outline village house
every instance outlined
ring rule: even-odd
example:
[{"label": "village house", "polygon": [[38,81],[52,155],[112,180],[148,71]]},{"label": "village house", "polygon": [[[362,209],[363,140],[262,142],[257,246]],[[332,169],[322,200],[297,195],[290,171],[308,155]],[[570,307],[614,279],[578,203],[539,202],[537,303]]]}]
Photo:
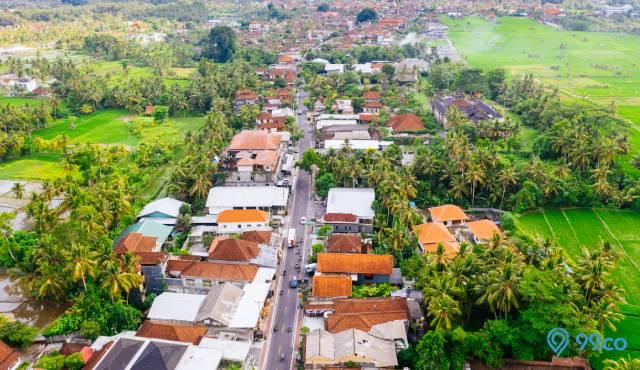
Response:
[{"label": "village house", "polygon": [[235,135],[228,147],[222,154],[222,161],[221,170],[226,174],[225,183],[232,184],[275,185],[279,179],[279,174],[285,143],[281,133],[274,133],[262,131],[251,130],[244,130]]},{"label": "village house", "polygon": [[460,248],[456,239],[442,223],[438,222],[433,222],[413,226],[413,231],[416,235],[420,246],[423,252],[432,253],[436,253],[441,244],[445,258],[451,259],[458,254]]},{"label": "village house", "polygon": [[329,63],[324,66],[324,70],[325,74],[329,75],[334,74],[340,74],[344,73],[345,68],[345,64],[333,64]]},{"label": "village house", "polygon": [[465,225],[469,230],[472,239],[475,244],[485,244],[491,241],[495,236],[502,237],[503,234],[499,227],[493,221],[486,219],[468,222]]},{"label": "village house", "polygon": [[236,91],[234,103],[234,107],[238,108],[244,105],[253,104],[258,104],[258,95],[251,90],[247,89],[241,89]]},{"label": "village house", "polygon": [[325,246],[325,251],[331,253],[361,253],[365,254],[370,252],[367,247],[370,247],[370,244],[365,245],[362,239],[359,234],[332,234],[327,240]]},{"label": "village house", "polygon": [[352,297],[352,278],[347,275],[314,275],[313,279],[312,292],[311,296],[315,299],[342,298]]},{"label": "village house", "polygon": [[259,244],[258,242],[219,236],[213,240],[209,248],[208,262],[213,262],[243,264],[249,264],[264,267],[276,268],[278,251],[276,247],[266,244]]},{"label": "village house", "polygon": [[247,231],[270,231],[271,227],[269,223],[269,214],[264,211],[256,209],[248,209],[244,210],[236,209],[231,210],[224,210],[217,215],[216,223],[218,224],[218,233],[223,235],[226,234],[241,233]]},{"label": "village house", "polygon": [[172,226],[176,224],[180,212],[180,208],[187,203],[168,197],[155,200],[147,204],[138,215],[138,222],[148,220],[165,225]]},{"label": "village house", "polygon": [[310,369],[336,367],[346,363],[352,363],[359,368],[394,369],[398,363],[394,343],[368,334],[360,330],[354,329],[349,329],[335,334],[321,329],[314,329],[305,336],[305,368]]},{"label": "village house", "polygon": [[270,213],[277,213],[282,214],[285,210],[290,191],[288,187],[260,186],[241,187],[231,186],[218,186],[210,188],[205,205],[207,212],[212,215],[217,215],[226,210],[239,210],[258,209]]},{"label": "village house", "polygon": [[369,114],[378,115],[383,107],[383,105],[379,102],[366,102],[364,106],[363,107],[363,113]]},{"label": "village house", "polygon": [[428,208],[431,218],[435,222],[439,222],[444,224],[449,227],[453,226],[457,226],[464,225],[465,221],[470,219],[460,207],[455,205],[448,204],[446,205]]},{"label": "village house", "polygon": [[393,268],[393,257],[389,255],[363,254],[342,253],[319,253],[317,256],[317,273],[321,275],[327,274],[331,275],[340,274],[345,274],[351,276],[352,281],[359,283],[389,283]]},{"label": "village house", "polygon": [[387,127],[390,129],[390,133],[394,134],[399,133],[408,133],[425,130],[425,128],[421,118],[414,114],[410,113],[406,113],[391,117],[386,123]]},{"label": "village house", "polygon": [[395,64],[395,79],[402,84],[414,83],[418,80],[419,74],[423,73],[428,71],[429,67],[429,63],[422,59],[411,58],[407,58]]},{"label": "village house", "polygon": [[445,129],[448,129],[447,114],[452,107],[456,108],[470,121],[476,123],[485,120],[496,120],[500,122],[504,121],[504,117],[498,112],[480,99],[475,99],[471,100],[465,99],[459,96],[454,97],[450,96],[437,96],[430,101],[430,109],[438,122],[442,124]]},{"label": "village house", "polygon": [[353,115],[354,111],[354,109],[352,105],[352,101],[349,99],[336,99],[334,104],[332,107],[332,109],[340,114],[349,115]]},{"label": "village house", "polygon": [[314,103],[313,108],[313,110],[315,113],[319,113],[324,111],[325,110],[324,99],[321,97],[319,97]]},{"label": "village house", "polygon": [[363,92],[363,98],[366,104],[367,103],[372,103],[379,102],[381,98],[381,96],[379,92],[371,90],[370,90]]},{"label": "village house", "polygon": [[364,151],[368,150],[381,151],[385,151],[389,146],[393,145],[393,141],[373,140],[360,140],[356,139],[352,140],[346,139],[341,139],[337,140],[333,139],[334,140],[324,140],[322,148],[324,148],[323,152],[326,153],[330,149],[340,150],[348,146],[351,150],[359,150]]},{"label": "village house", "polygon": [[199,256],[173,256],[167,261],[165,274],[166,290],[176,292],[200,293],[205,292],[217,285],[227,283],[242,287],[247,284],[271,281],[272,280],[276,269],[265,267],[261,267],[251,264],[244,264],[234,263],[201,261]]},{"label": "village house", "polygon": [[334,233],[356,233],[363,232],[368,233],[372,232],[373,219],[375,215],[372,207],[375,199],[375,191],[371,188],[333,188],[328,191],[326,212],[322,219],[322,222],[332,226]]}]

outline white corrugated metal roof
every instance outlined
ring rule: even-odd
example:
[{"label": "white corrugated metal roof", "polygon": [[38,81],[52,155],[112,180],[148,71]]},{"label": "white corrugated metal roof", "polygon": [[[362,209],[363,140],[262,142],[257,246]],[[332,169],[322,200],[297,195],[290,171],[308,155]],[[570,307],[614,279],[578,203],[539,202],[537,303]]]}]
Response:
[{"label": "white corrugated metal roof", "polygon": [[199,346],[190,345],[187,350],[183,355],[175,370],[211,369],[212,370],[218,369],[220,361],[222,360],[222,352],[216,349]]},{"label": "white corrugated metal roof", "polygon": [[218,186],[210,189],[205,206],[211,210],[218,208],[221,209],[232,209],[235,207],[271,207],[276,206],[283,207],[286,205],[289,194],[289,188],[285,187],[265,186]]},{"label": "white corrugated metal roof", "polygon": [[270,282],[274,278],[276,269],[272,268],[264,267],[260,267],[257,272],[254,278],[252,283],[261,283]]},{"label": "white corrugated metal roof", "polygon": [[179,210],[182,205],[186,203],[172,198],[166,197],[159,199],[155,200],[150,203],[148,203],[138,215],[138,217],[142,217],[151,214],[155,212],[159,212],[167,215],[173,217],[177,217],[179,214]]},{"label": "white corrugated metal roof", "polygon": [[199,294],[188,294],[182,293],[164,292],[156,297],[150,309],[148,316],[149,319],[170,320],[192,322],[194,322],[202,304],[207,296]]},{"label": "white corrugated metal roof", "polygon": [[344,119],[325,119],[321,120],[316,121],[316,128],[319,129],[330,126],[343,125],[356,125],[357,123],[356,119],[350,120]]},{"label": "white corrugated metal roof", "polygon": [[351,213],[363,219],[372,219],[375,215],[372,206],[373,202],[375,199],[375,191],[371,188],[333,188],[329,190],[327,201],[327,206],[326,213]]},{"label": "white corrugated metal roof", "polygon": [[269,283],[251,283],[244,286],[243,291],[244,293],[228,327],[231,328],[254,328],[257,324],[263,307],[267,297],[270,285]]},{"label": "white corrugated metal roof", "polygon": [[198,346],[216,350],[222,352],[222,359],[229,361],[242,362],[246,359],[251,348],[251,342],[241,341],[236,341],[221,339],[216,339],[208,337],[203,337]]}]

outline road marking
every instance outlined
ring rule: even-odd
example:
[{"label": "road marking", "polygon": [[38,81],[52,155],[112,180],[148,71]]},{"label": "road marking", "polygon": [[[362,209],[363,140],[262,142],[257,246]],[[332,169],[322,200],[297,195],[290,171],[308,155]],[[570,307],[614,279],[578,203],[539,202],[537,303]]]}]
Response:
[{"label": "road marking", "polygon": [[285,309],[284,311],[285,317],[287,312],[288,307],[288,306],[289,305],[285,306]]}]

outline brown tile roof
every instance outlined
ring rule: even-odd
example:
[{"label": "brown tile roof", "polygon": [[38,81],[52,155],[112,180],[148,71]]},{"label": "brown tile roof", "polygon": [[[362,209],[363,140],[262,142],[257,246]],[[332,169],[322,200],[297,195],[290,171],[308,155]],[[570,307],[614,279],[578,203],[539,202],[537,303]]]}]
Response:
[{"label": "brown tile roof", "polygon": [[379,100],[381,97],[380,93],[376,91],[370,91],[372,90],[364,92],[363,97],[366,100]]},{"label": "brown tile roof", "polygon": [[415,131],[422,130],[425,128],[421,118],[416,115],[409,113],[398,115],[391,118],[387,122],[387,126],[391,126],[394,131],[402,132],[403,131]]},{"label": "brown tile roof", "polygon": [[114,250],[115,254],[124,254],[127,252],[151,252],[155,249],[156,245],[157,237],[151,237],[142,235],[144,234],[132,232],[120,239]]},{"label": "brown tile roof", "polygon": [[218,240],[215,246],[212,244],[208,258],[214,260],[240,261],[247,262],[259,255],[260,249],[257,243],[249,241],[230,238],[222,240]]},{"label": "brown tile roof", "polygon": [[349,213],[328,213],[324,215],[323,220],[326,222],[357,222],[358,219],[357,216]]},{"label": "brown tile roof", "polygon": [[294,62],[294,58],[292,56],[288,55],[280,55],[278,58],[278,62],[283,63],[292,63]]},{"label": "brown tile roof", "polygon": [[186,325],[171,324],[146,320],[143,323],[135,335],[142,337],[168,340],[191,343],[197,345],[208,330],[206,326]]},{"label": "brown tile roof", "polygon": [[270,119],[273,117],[271,113],[267,112],[261,112],[256,115],[256,119],[261,121]]},{"label": "brown tile roof", "polygon": [[249,130],[244,130],[234,136],[228,148],[230,150],[277,150],[282,142],[282,138],[281,134],[269,133],[263,131]]},{"label": "brown tile roof", "polygon": [[17,362],[21,355],[19,352],[7,345],[4,341],[0,340],[0,370],[4,370],[8,369]]},{"label": "brown tile roof", "polygon": [[485,219],[466,223],[466,225],[478,240],[490,240],[496,235],[502,236],[502,232],[496,224],[490,220]]},{"label": "brown tile roof", "polygon": [[258,267],[254,265],[245,265],[197,261],[190,264],[179,274],[183,277],[192,277],[205,278],[215,280],[222,280],[248,282],[253,281],[258,270]]},{"label": "brown tile roof", "polygon": [[235,98],[237,100],[253,100],[257,99],[257,94],[251,90],[247,89],[241,89],[236,91]]},{"label": "brown tile roof", "polygon": [[251,241],[262,244],[270,244],[272,236],[272,231],[246,231],[241,234],[241,239],[244,240]]},{"label": "brown tile roof", "polygon": [[141,265],[156,265],[161,263],[167,258],[167,254],[163,252],[135,252],[134,254],[140,258],[139,263]]},{"label": "brown tile roof", "polygon": [[352,293],[352,281],[350,276],[346,275],[315,275],[313,278],[313,286],[312,295],[316,297],[350,297]]},{"label": "brown tile roof", "polygon": [[362,240],[359,235],[345,234],[334,234],[329,237],[327,242],[326,251],[333,253],[360,253]]},{"label": "brown tile roof", "polygon": [[325,324],[326,330],[335,333],[354,328],[367,332],[375,325],[396,320],[409,320],[409,313],[407,303],[405,298],[397,297],[387,297],[385,298],[361,298],[339,299],[334,300],[334,307],[335,313],[328,315]]},{"label": "brown tile roof", "polygon": [[379,115],[375,114],[360,113],[358,119],[361,121],[370,121],[377,122],[379,118]]},{"label": "brown tile roof", "polygon": [[442,206],[432,207],[427,210],[430,212],[433,221],[443,222],[450,221],[455,221],[468,220],[469,218],[460,207],[455,205],[448,204]]},{"label": "brown tile roof", "polygon": [[363,106],[366,108],[381,108],[384,106],[379,102],[368,102]]},{"label": "brown tile roof", "polygon": [[391,275],[393,267],[393,257],[389,255],[357,254],[343,253],[318,253],[317,265],[318,271],[324,273],[348,273],[371,274],[378,274]]},{"label": "brown tile roof", "polygon": [[245,210],[225,210],[220,213],[217,218],[217,223],[238,222],[267,222],[269,218],[267,213],[261,210],[251,209]]}]

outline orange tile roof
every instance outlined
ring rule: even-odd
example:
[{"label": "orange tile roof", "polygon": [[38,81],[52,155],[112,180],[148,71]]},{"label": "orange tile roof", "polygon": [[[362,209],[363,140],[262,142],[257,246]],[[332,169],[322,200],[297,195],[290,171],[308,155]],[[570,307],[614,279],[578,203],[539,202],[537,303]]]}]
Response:
[{"label": "orange tile roof", "polygon": [[240,261],[247,262],[259,255],[260,251],[258,244],[254,242],[230,238],[227,238],[223,240],[218,240],[215,246],[213,246],[214,241],[212,244],[208,258],[214,260]]},{"label": "orange tile roof", "polygon": [[7,345],[4,341],[0,340],[0,369],[8,369],[17,362],[20,357],[20,353]]},{"label": "orange tile roof", "polygon": [[377,122],[379,118],[380,117],[376,114],[372,114],[360,113],[358,119],[361,121],[372,121]]},{"label": "orange tile roof", "polygon": [[199,261],[195,262],[192,262],[179,274],[184,277],[191,277],[206,278],[216,280],[226,280],[235,281],[250,282],[254,279],[258,269],[258,267],[254,265],[244,265]]},{"label": "orange tile roof", "polygon": [[413,226],[413,230],[415,234],[416,233],[418,237],[418,241],[422,244],[429,244],[443,242],[455,242],[455,239],[448,230],[442,223],[436,222],[428,223]]},{"label": "orange tile roof", "polygon": [[433,207],[428,209],[432,217],[433,221],[443,222],[450,221],[455,221],[468,220],[469,218],[460,207],[455,205],[448,204],[443,206]]},{"label": "orange tile roof", "polygon": [[327,242],[326,251],[333,253],[360,253],[362,240],[359,235],[345,234],[334,234],[329,237]]},{"label": "orange tile roof", "polygon": [[280,55],[278,58],[278,62],[285,63],[292,63],[294,62],[294,58],[292,56],[288,55]]},{"label": "orange tile roof", "polygon": [[245,89],[241,89],[236,91],[235,98],[237,100],[250,100],[257,99],[257,94],[251,90]]},{"label": "orange tile roof", "polygon": [[167,254],[163,252],[134,252],[134,254],[140,258],[139,263],[141,265],[155,265],[159,264],[163,262],[167,256]]},{"label": "orange tile roof", "polygon": [[217,218],[217,223],[240,222],[267,222],[269,218],[267,213],[261,210],[251,209],[245,210],[225,210],[220,213]]},{"label": "orange tile roof", "polygon": [[343,253],[318,253],[317,266],[319,272],[325,273],[350,273],[373,274],[378,274],[391,275],[393,267],[393,257],[389,255],[357,254]]},{"label": "orange tile roof", "polygon": [[344,275],[315,275],[313,278],[313,286],[312,295],[316,297],[350,297],[352,293],[352,281],[350,276]]},{"label": "orange tile roof", "polygon": [[146,320],[143,323],[136,333],[136,336],[159,339],[176,341],[190,343],[197,345],[208,330],[206,326],[184,325],[171,324]]},{"label": "orange tile roof", "polygon": [[242,233],[241,238],[243,240],[251,241],[262,244],[270,244],[272,236],[272,232],[270,231],[246,231]]},{"label": "orange tile roof", "polygon": [[409,113],[405,113],[390,118],[387,122],[386,125],[392,127],[394,131],[402,132],[403,131],[415,131],[422,130],[425,128],[421,118],[416,115]]},{"label": "orange tile roof", "polygon": [[255,130],[244,130],[234,136],[227,150],[277,150],[282,142],[282,138],[281,134],[271,133]]},{"label": "orange tile roof", "polygon": [[496,235],[502,236],[502,232],[496,224],[490,220],[484,219],[480,220],[466,223],[467,226],[474,235],[478,240],[490,240]]},{"label": "orange tile roof", "polygon": [[132,232],[120,239],[113,251],[117,254],[124,254],[127,252],[151,252],[155,249],[156,245],[157,237],[144,236],[143,234],[139,233]]}]

